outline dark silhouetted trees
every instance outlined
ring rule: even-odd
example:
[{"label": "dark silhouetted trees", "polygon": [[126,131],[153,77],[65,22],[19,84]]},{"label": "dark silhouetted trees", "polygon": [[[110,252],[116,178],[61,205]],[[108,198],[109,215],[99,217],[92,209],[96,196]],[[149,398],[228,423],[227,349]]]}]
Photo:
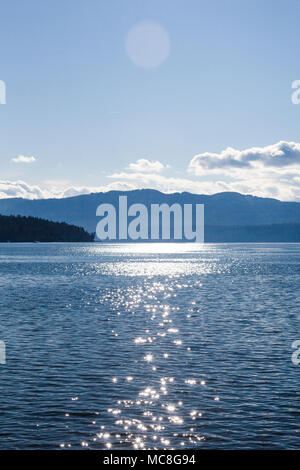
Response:
[{"label": "dark silhouetted trees", "polygon": [[8,216],[0,215],[0,242],[33,242],[37,241],[42,242],[90,242],[94,240],[94,234],[90,234],[81,227],[79,227],[65,223],[54,222],[43,219],[33,217],[13,216]]}]

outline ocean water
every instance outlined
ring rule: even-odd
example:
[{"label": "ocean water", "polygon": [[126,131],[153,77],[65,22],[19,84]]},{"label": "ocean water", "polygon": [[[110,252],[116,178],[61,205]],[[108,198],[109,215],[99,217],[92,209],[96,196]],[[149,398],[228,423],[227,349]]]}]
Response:
[{"label": "ocean water", "polygon": [[292,363],[292,342],[300,338],[300,245],[296,244],[54,244],[0,244],[0,339],[6,343],[6,364],[0,365],[0,449],[57,449],[61,448],[124,449],[142,448],[253,449],[300,449],[300,367]]}]

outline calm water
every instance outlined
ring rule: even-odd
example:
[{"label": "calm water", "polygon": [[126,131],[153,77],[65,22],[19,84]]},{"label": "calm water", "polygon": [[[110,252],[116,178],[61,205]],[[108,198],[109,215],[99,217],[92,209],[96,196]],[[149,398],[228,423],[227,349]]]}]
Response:
[{"label": "calm water", "polygon": [[199,248],[196,244],[115,245],[85,244],[0,244],[0,339],[6,341],[6,365],[0,365],[0,448],[7,448],[113,448],[123,449],[138,448],[300,448],[300,367],[291,363],[291,343],[300,337],[299,293],[300,277],[300,244],[209,244]]}]

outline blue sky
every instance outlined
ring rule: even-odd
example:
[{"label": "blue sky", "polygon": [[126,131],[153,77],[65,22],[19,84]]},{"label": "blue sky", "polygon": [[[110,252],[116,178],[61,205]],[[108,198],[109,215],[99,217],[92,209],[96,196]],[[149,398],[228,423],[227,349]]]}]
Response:
[{"label": "blue sky", "polygon": [[[6,83],[6,105],[0,105],[1,161],[0,197],[14,196],[33,197],[63,196],[113,188],[155,187],[164,191],[184,191],[211,193],[230,190],[288,200],[300,200],[300,137],[300,107],[291,102],[292,82],[300,78],[299,53],[300,34],[299,29],[300,1],[238,0],[159,0],[59,0],[46,1],[32,0],[13,0],[1,4],[0,50],[1,56],[0,79]],[[145,63],[136,63],[132,58],[137,49]],[[147,61],[162,59],[161,63],[146,68]],[[134,50],[128,51],[129,37]]]}]

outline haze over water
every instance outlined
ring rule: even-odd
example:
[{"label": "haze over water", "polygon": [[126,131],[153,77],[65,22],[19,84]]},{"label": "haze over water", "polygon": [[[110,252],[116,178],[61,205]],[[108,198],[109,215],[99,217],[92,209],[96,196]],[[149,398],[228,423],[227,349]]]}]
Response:
[{"label": "haze over water", "polygon": [[6,342],[6,365],[0,365],[0,448],[16,449],[92,448],[97,449],[168,448],[216,448],[220,449],[247,448],[300,448],[299,431],[299,366],[293,365],[291,343],[300,337],[299,322],[300,248],[299,244],[92,244],[0,244],[0,339]]}]

